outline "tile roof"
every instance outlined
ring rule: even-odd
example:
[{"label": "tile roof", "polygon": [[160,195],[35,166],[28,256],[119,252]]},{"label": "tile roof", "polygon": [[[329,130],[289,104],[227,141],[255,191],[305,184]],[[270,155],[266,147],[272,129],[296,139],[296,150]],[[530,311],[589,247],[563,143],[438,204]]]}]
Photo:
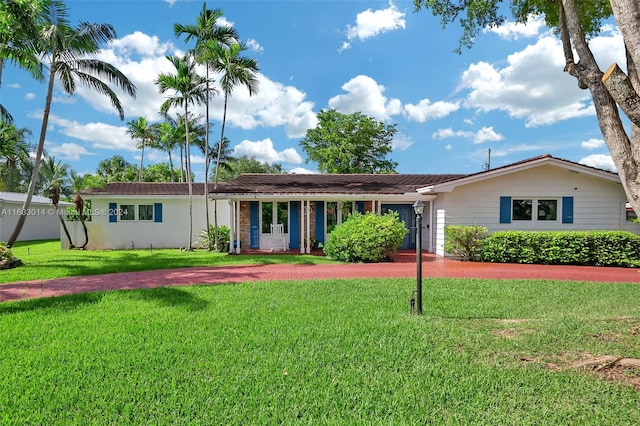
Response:
[{"label": "tile roof", "polygon": [[[107,184],[104,188],[95,188],[82,191],[82,194],[87,196],[94,195],[111,195],[142,196],[151,195],[164,196],[169,195],[184,196],[188,196],[188,184],[185,182],[115,182]],[[204,183],[192,183],[192,195],[204,195]],[[212,183],[209,188],[213,188]]]},{"label": "tile roof", "polygon": [[244,174],[229,182],[219,183],[216,191],[210,190],[211,193],[226,194],[314,194],[320,193],[359,194],[401,194],[413,192],[418,188],[449,180],[466,176],[461,174]]}]

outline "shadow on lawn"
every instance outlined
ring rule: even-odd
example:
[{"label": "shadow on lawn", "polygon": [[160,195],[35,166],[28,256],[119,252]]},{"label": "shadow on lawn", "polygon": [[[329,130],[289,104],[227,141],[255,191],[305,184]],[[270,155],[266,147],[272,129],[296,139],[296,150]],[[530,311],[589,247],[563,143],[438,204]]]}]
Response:
[{"label": "shadow on lawn", "polygon": [[0,315],[11,314],[22,312],[27,312],[42,309],[51,309],[68,311],[76,309],[81,306],[95,304],[101,301],[104,295],[102,292],[94,292],[90,293],[84,293],[55,297],[45,297],[25,300],[11,301],[0,303]]},{"label": "shadow on lawn", "polygon": [[136,299],[142,301],[147,301],[156,303],[160,306],[165,307],[184,307],[191,311],[199,311],[207,308],[209,302],[196,296],[188,291],[174,287],[160,287],[151,289],[137,290],[127,290],[122,293],[132,299]]}]

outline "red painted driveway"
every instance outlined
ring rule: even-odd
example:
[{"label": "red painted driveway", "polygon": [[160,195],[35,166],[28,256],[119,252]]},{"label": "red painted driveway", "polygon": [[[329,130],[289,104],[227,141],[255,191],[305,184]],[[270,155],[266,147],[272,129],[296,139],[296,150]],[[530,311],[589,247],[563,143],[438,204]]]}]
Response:
[{"label": "red painted driveway", "polygon": [[[256,281],[326,279],[333,278],[406,277],[416,277],[416,254],[411,252],[401,252],[395,257],[393,262],[358,264],[324,265],[284,265],[278,264],[242,266],[203,267],[137,272],[132,272],[15,283],[0,284],[0,302],[12,300],[63,295],[83,292],[146,288],[175,285],[234,283]],[[640,283],[640,270],[629,268],[613,268],[582,266],[559,266],[462,262],[441,258],[431,254],[424,254],[422,272],[423,278],[436,277],[483,278],[496,279],[544,279],[619,283],[620,282]]]}]

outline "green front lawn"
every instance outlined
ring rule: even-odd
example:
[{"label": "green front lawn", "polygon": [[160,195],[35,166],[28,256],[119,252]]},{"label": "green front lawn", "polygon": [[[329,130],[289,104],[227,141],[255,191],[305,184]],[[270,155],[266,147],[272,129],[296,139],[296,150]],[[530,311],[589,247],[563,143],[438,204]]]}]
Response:
[{"label": "green front lawn", "polygon": [[17,242],[12,248],[13,255],[23,261],[24,266],[7,270],[0,270],[0,283],[102,274],[107,273],[203,266],[215,266],[245,264],[259,264],[278,263],[299,264],[336,263],[323,256],[278,254],[248,255],[237,256],[203,250],[197,250],[189,252],[171,249],[101,250],[90,251],[74,250],[61,250],[60,241],[55,241],[37,241]]},{"label": "green front lawn", "polygon": [[264,424],[295,424],[594,425],[640,425],[640,393],[627,383],[640,375],[637,370],[603,370],[611,380],[591,370],[571,368],[578,361],[601,355],[640,358],[640,286],[632,284],[606,284],[540,281],[498,281],[467,279],[427,279],[424,284],[425,304],[423,317],[408,315],[408,298],[416,282],[409,279],[374,279],[249,283],[230,285],[176,287],[73,295],[0,304],[0,424],[42,424],[201,424],[205,425]]}]

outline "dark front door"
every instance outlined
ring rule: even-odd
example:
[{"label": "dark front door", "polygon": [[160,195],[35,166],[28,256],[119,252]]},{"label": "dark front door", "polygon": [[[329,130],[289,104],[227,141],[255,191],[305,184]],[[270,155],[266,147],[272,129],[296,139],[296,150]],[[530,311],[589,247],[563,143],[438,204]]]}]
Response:
[{"label": "dark front door", "polygon": [[415,249],[415,218],[412,205],[406,204],[382,204],[381,209],[382,215],[390,211],[396,211],[399,216],[399,220],[404,222],[409,231],[405,237],[399,249],[405,250],[410,249]]}]

